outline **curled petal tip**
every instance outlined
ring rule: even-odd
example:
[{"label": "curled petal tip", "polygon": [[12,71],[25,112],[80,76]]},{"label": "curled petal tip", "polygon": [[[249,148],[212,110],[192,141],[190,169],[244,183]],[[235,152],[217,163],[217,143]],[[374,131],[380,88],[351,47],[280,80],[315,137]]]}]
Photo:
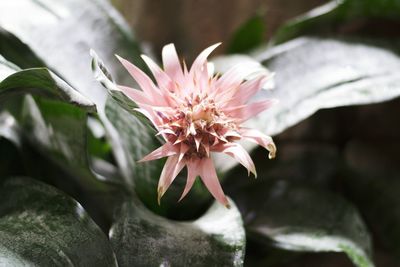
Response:
[{"label": "curled petal tip", "polygon": [[158,205],[161,205],[161,199],[164,193],[163,191],[164,191],[162,186],[160,187],[158,187],[158,194],[157,199]]},{"label": "curled petal tip", "polygon": [[269,149],[269,156],[268,154],[269,159],[273,159],[277,156],[276,155],[277,150],[275,145],[272,141],[272,143],[269,143],[267,146],[268,151]]},{"label": "curled petal tip", "polygon": [[251,170],[248,170],[248,177],[249,175],[249,178],[252,173],[256,179],[257,177],[257,173],[255,168]]},{"label": "curled petal tip", "polygon": [[223,205],[228,209],[232,208],[231,207],[231,206],[228,200],[226,198],[226,203]]}]

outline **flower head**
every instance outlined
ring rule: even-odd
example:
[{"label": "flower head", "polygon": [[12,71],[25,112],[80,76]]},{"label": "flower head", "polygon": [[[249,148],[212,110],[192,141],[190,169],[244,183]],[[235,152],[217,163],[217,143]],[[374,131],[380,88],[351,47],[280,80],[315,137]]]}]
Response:
[{"label": "flower head", "polygon": [[219,44],[208,47],[196,58],[189,71],[185,64],[181,65],[173,43],[164,47],[162,52],[163,70],[148,57],[143,55],[142,57],[155,77],[156,84],[141,70],[123,58],[117,57],[141,87],[142,91],[124,86],[118,86],[125,94],[137,104],[139,112],[143,113],[151,122],[165,141],[163,145],[140,160],[147,161],[168,157],[161,174],[158,186],[158,202],[180,171],[186,166],[187,170],[187,182],[180,200],[185,197],[193,185],[195,180],[199,176],[212,195],[221,203],[228,207],[228,201],[220,185],[211,156],[215,152],[225,153],[235,159],[256,176],[256,170],[253,162],[249,155],[237,141],[244,139],[257,143],[269,150],[269,158],[274,158],[276,151],[272,138],[256,130],[243,127],[242,123],[268,108],[277,101],[269,99],[248,104],[249,100],[271,76],[265,75],[244,82],[234,67],[221,76],[210,73],[207,63],[207,57]]}]

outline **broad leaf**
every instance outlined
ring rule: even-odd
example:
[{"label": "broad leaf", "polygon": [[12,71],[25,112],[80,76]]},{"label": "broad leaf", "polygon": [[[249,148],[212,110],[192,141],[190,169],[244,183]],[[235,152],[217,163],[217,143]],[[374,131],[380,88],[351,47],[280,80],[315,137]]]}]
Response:
[{"label": "broad leaf", "polygon": [[192,222],[181,222],[171,221],[153,214],[131,199],[124,203],[110,231],[110,238],[120,266],[238,266],[242,266],[244,257],[245,237],[241,216],[235,205],[228,209],[215,202],[203,216]]},{"label": "broad leaf", "polygon": [[[278,29],[273,39],[273,43],[282,43],[289,40],[304,34],[323,34],[329,32],[345,32],[352,28],[356,28],[363,24],[369,28],[369,32],[374,32],[373,28],[368,26],[378,26],[378,33],[383,33],[382,28],[388,25],[392,25],[394,31],[398,27],[399,23],[400,1],[396,0],[388,0],[384,1],[378,0],[342,0],[338,1],[334,0],[312,10],[301,16],[290,21]],[[369,19],[373,22],[367,24]],[[350,23],[354,23],[353,27]],[[346,31],[346,24],[348,29]]]},{"label": "broad leaf", "polygon": [[[69,83],[96,104],[98,115],[106,130],[107,136],[113,150],[114,156],[124,178],[126,184],[133,189],[134,179],[142,179],[134,176],[137,158],[132,159],[131,152],[126,147],[126,143],[115,128],[114,124],[123,125],[118,116],[110,121],[105,113],[107,98],[107,92],[99,83],[95,82],[90,69],[90,48],[96,49],[112,71],[115,78],[119,83],[127,85],[132,84],[133,80],[113,56],[116,53],[131,60],[140,67],[144,65],[139,55],[139,49],[127,25],[119,14],[104,0],[84,0],[58,1],[54,3],[48,1],[44,3],[32,0],[23,0],[12,4],[4,2],[0,4],[0,26],[14,35],[19,39],[11,38],[7,39],[17,44],[21,41],[28,46],[37,57]],[[8,16],[18,10],[30,10],[25,16]],[[123,110],[115,102],[109,101],[107,105],[112,106],[114,110]],[[20,61],[13,53],[13,58],[8,59],[14,62]]]},{"label": "broad leaf", "polygon": [[8,61],[3,57],[2,57],[0,53],[0,80],[2,80],[8,76],[14,73],[14,72],[19,70],[19,68],[15,65],[12,63]]},{"label": "broad leaf", "polygon": [[360,40],[356,39],[312,38],[300,38],[254,55],[257,60],[261,61],[272,71],[276,72],[276,88],[271,91],[262,91],[255,97],[262,98],[270,97],[279,99],[280,103],[251,121],[249,124],[269,134],[275,135],[315,113],[319,109],[353,105],[368,104],[386,101],[400,96],[400,76],[396,69],[400,68],[400,59],[396,51],[389,50],[386,42]]},{"label": "broad leaf", "polygon": [[[29,96],[25,98],[22,114],[21,123],[24,130],[30,134],[25,136],[31,143],[39,145],[37,149],[49,158],[49,160],[57,162],[61,166],[67,167],[67,171],[77,176],[86,176],[90,181],[92,175],[88,170],[88,163],[86,147],[86,123],[87,113],[69,104],[45,99],[39,99],[35,100]],[[64,166],[67,161],[69,166]]]},{"label": "broad leaf", "polygon": [[[41,61],[70,83],[73,87],[77,88],[97,104],[104,103],[106,94],[98,85],[94,84],[90,70],[90,57],[89,53],[90,47],[102,52],[101,56],[111,63],[116,52],[122,56],[138,55],[138,48],[127,26],[119,15],[106,0],[87,0],[83,1],[75,0],[51,2],[51,1],[20,0],[11,2],[7,1],[0,2],[0,27],[11,33],[18,39],[9,41],[18,45],[21,41],[31,49]],[[121,67],[115,62],[116,76],[120,82],[126,81],[126,76]],[[18,53],[7,59],[18,64]],[[25,49],[21,49],[21,56],[26,57]],[[38,62],[35,58],[31,66],[36,67]],[[135,63],[141,57],[135,57]],[[25,68],[29,66],[20,66]]]},{"label": "broad leaf", "polygon": [[[133,174],[129,152],[124,148],[118,133],[105,114],[107,91],[103,89],[101,85],[94,81],[90,68],[90,48],[96,49],[109,62],[115,75],[120,83],[129,84],[132,80],[127,73],[115,59],[113,54],[117,53],[124,57],[131,58],[138,65],[142,64],[137,45],[127,26],[118,13],[104,0],[91,0],[79,1],[80,0],[49,2],[40,2],[32,0],[24,0],[13,3],[4,2],[0,3],[0,26],[5,29],[0,33],[10,35],[7,31],[11,32],[15,38],[3,38],[12,46],[26,48],[20,53],[25,57],[28,53],[33,60],[25,63],[35,67],[39,61],[45,64],[83,94],[96,104],[98,114],[106,130],[108,139],[113,149],[114,155],[125,180],[132,184]],[[8,60],[15,62],[23,62],[17,53],[8,53]],[[19,10],[29,10],[25,16],[8,16],[15,13]],[[118,106],[115,102],[108,104]],[[26,51],[29,45],[30,54]],[[114,118],[116,124],[119,118]],[[20,45],[22,42],[25,46]]]},{"label": "broad leaf", "polygon": [[[0,97],[7,105],[13,95],[21,95],[31,93],[35,95],[36,101],[31,95],[27,95],[22,103],[20,110],[15,113],[19,114],[17,118],[21,129],[16,133],[23,136],[20,149],[24,159],[24,165],[31,176],[45,181],[61,188],[81,201],[87,208],[93,195],[103,193],[108,190],[97,178],[105,177],[96,177],[90,169],[87,153],[86,138],[86,127],[87,111],[96,111],[94,103],[85,97],[49,70],[44,68],[37,68],[20,71],[14,70],[15,72],[0,82]],[[43,157],[49,161],[46,169],[38,168],[38,164],[43,164]],[[33,149],[40,154],[35,156],[29,151]],[[92,208],[88,208],[90,212],[102,213]],[[82,194],[83,190],[88,195]],[[8,117],[11,119],[16,120],[12,117]],[[29,146],[25,141],[28,140]],[[58,167],[49,167],[53,165]]]},{"label": "broad leaf", "polygon": [[31,93],[43,97],[37,99],[37,103],[31,96],[27,96],[20,120],[24,130],[32,133],[24,135],[34,144],[40,144],[39,151],[49,156],[49,159],[57,162],[62,166],[66,160],[71,163],[70,171],[81,174],[85,173],[88,178],[92,175],[85,170],[88,165],[86,153],[86,111],[94,111],[96,105],[70,86],[64,81],[46,68],[38,68],[36,69],[29,69],[15,72],[0,82],[0,100],[9,100],[11,95],[22,95]]},{"label": "broad leaf", "polygon": [[22,68],[43,67],[45,65],[29,47],[18,39],[17,37],[3,29],[0,24],[0,54],[5,58],[12,60],[14,64],[18,65],[21,69]]},{"label": "broad leaf", "polygon": [[[287,145],[282,147],[282,158],[278,158],[276,163],[271,166],[263,166],[258,170],[259,178],[255,181],[243,181],[229,187],[228,191],[238,205],[243,215],[248,238],[264,244],[268,243],[272,246],[292,251],[313,252],[345,252],[356,266],[373,266],[371,259],[371,242],[369,234],[357,210],[348,202],[338,195],[328,192],[322,188],[326,188],[331,183],[337,169],[338,156],[333,147],[319,144],[311,146]],[[233,177],[227,180],[227,184],[232,184]],[[307,187],[306,183],[313,185]]]},{"label": "broad leaf", "polygon": [[9,178],[0,188],[0,265],[9,266],[111,266],[117,266],[116,259],[109,242],[104,234],[90,218],[81,205],[68,196],[52,187],[27,178]]},{"label": "broad leaf", "polygon": [[288,250],[324,252],[332,251],[346,253],[356,266],[373,266],[371,259],[371,242],[366,228],[360,216],[355,208],[340,197],[324,192],[320,192],[300,187],[290,186],[283,181],[279,181],[275,184],[264,184],[270,188],[266,194],[265,189],[257,193],[258,197],[254,197],[255,193],[254,189],[246,192],[252,192],[254,198],[248,202],[252,201],[251,207],[245,215],[251,212],[257,212],[253,219],[248,221],[246,227],[249,234],[256,238],[263,238],[273,241],[275,246]]},{"label": "broad leaf", "polygon": [[62,100],[84,108],[90,111],[96,111],[95,104],[73,88],[60,78],[49,70],[45,68],[37,68],[33,69],[29,69],[18,71],[0,81],[0,101],[4,100],[12,95],[18,95],[29,94],[27,93],[42,95]]}]

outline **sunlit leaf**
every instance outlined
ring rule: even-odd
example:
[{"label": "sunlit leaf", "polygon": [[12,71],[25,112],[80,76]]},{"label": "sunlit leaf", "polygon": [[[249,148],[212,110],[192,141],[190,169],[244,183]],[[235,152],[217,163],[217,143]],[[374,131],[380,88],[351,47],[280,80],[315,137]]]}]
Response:
[{"label": "sunlit leaf", "polygon": [[349,39],[319,38],[300,38],[265,51],[257,53],[254,57],[262,62],[272,71],[276,72],[275,81],[277,86],[271,91],[261,91],[257,98],[273,97],[280,100],[279,104],[272,108],[253,120],[250,124],[269,134],[275,135],[315,113],[319,109],[353,105],[368,104],[386,101],[400,96],[400,75],[395,70],[400,67],[400,59],[396,51],[390,50],[384,41]]}]

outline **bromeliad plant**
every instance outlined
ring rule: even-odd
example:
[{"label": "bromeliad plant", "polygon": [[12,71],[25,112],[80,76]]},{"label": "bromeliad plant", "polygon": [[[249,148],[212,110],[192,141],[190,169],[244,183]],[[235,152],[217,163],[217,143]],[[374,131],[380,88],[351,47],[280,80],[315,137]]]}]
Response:
[{"label": "bromeliad plant", "polygon": [[[321,34],[321,24],[335,32],[335,27],[365,18],[398,20],[393,12],[400,12],[396,0],[386,1],[391,9],[386,9],[377,1],[347,0],[330,4],[282,27],[268,48],[259,43],[258,49],[246,55],[225,55],[211,60],[216,72],[211,71],[206,59],[215,46],[210,47],[200,54],[190,69],[181,66],[173,46],[165,46],[162,57],[163,69],[147,57],[140,58],[140,48],[123,20],[105,0],[23,1],[0,1],[0,263],[9,266],[242,266],[283,266],[291,258],[301,265],[300,252],[344,252],[355,266],[374,266],[370,227],[388,252],[398,255],[399,234],[390,225],[398,225],[399,217],[387,207],[398,207],[397,179],[376,179],[373,168],[379,164],[369,164],[370,171],[360,167],[359,156],[377,155],[376,150],[368,151],[371,145],[346,144],[343,137],[329,143],[319,129],[333,127],[332,116],[320,121],[317,116],[307,120],[296,134],[286,129],[301,122],[319,109],[380,102],[400,96],[400,60],[392,39],[381,40]],[[255,45],[247,33],[252,31],[259,41],[262,20],[252,19],[235,36],[232,51],[245,52],[243,44]],[[255,165],[239,141],[245,138],[266,148],[272,158],[276,151],[273,141],[265,133],[272,134],[279,143],[280,156],[271,163],[264,154],[254,156]],[[258,179],[241,179],[247,175],[224,159],[209,157],[215,152],[231,156],[253,173],[258,165]],[[137,82],[130,87],[117,86],[112,77],[119,83],[129,85],[133,80],[115,59],[114,52],[134,63],[119,58]],[[271,76],[266,67],[276,73],[274,90],[264,90]],[[274,102],[269,99],[279,99],[280,103],[267,111],[260,113]],[[89,54],[90,47],[107,63],[107,69],[95,53]],[[157,194],[164,199],[162,205],[157,205]],[[166,163],[150,160],[167,157]],[[186,178],[177,174],[186,167]],[[205,186],[219,202],[213,202]],[[337,184],[344,180],[342,187],[346,190],[338,190]],[[298,37],[310,32],[317,36]],[[345,158],[337,146],[345,149]],[[315,124],[310,133],[306,126]],[[334,129],[347,128],[341,124]],[[228,197],[222,191],[220,180]]]},{"label": "bromeliad plant", "polygon": [[180,200],[184,198],[192,187],[197,176],[200,176],[204,184],[214,197],[222,204],[229,208],[228,200],[224,194],[219,182],[214,165],[211,158],[211,153],[218,152],[226,154],[234,158],[248,170],[248,174],[252,173],[256,176],[256,170],[253,162],[248,154],[237,141],[244,139],[257,143],[269,150],[269,158],[275,158],[276,148],[272,138],[256,130],[243,127],[242,123],[250,119],[271,106],[276,100],[268,99],[254,103],[247,104],[250,98],[257,93],[272,75],[260,75],[255,79],[243,82],[235,66],[220,77],[208,69],[207,57],[219,44],[214,45],[204,50],[195,60],[189,71],[184,63],[183,70],[174,46],[172,43],[164,47],[162,55],[164,66],[164,71],[159,67],[148,57],[142,56],[157,81],[157,87],[144,72],[126,60],[118,57],[123,65],[137,82],[143,91],[119,85],[121,91],[139,106],[138,111],[145,115],[158,131],[157,135],[161,135],[166,142],[162,146],[143,158],[142,162],[168,157],[161,174],[158,186],[158,203],[182,168],[187,166],[187,181]]}]

